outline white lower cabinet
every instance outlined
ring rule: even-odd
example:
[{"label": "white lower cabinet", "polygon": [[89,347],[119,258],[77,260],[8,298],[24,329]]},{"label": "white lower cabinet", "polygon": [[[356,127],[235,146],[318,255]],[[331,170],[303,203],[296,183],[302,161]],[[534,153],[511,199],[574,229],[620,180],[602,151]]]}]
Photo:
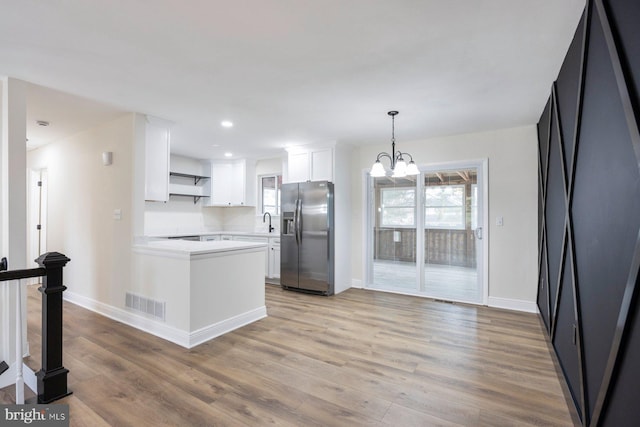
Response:
[{"label": "white lower cabinet", "polygon": [[281,253],[280,242],[280,238],[270,238],[269,249],[269,272],[268,277],[274,279],[280,279],[280,263]]}]

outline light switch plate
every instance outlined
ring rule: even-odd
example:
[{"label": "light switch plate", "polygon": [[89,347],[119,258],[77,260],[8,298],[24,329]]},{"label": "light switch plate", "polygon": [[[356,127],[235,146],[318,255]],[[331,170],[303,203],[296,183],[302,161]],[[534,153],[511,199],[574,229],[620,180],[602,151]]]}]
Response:
[{"label": "light switch plate", "polygon": [[122,214],[121,209],[114,209],[113,214],[113,219],[118,221],[122,219]]},{"label": "light switch plate", "polygon": [[496,219],[496,226],[503,226],[504,224],[503,218],[502,216],[498,216]]}]

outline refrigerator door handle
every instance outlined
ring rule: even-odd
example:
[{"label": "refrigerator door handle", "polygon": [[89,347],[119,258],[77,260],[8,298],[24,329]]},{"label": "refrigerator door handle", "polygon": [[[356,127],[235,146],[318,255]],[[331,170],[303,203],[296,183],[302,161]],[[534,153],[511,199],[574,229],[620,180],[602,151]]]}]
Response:
[{"label": "refrigerator door handle", "polygon": [[302,203],[302,199],[298,199],[297,201],[296,214],[296,226],[297,240],[298,244],[300,244],[302,239],[302,219],[301,215]]},{"label": "refrigerator door handle", "polygon": [[299,218],[298,214],[299,210],[299,204],[300,200],[296,199],[295,203],[294,220],[294,231],[296,240],[296,244],[300,245],[299,236],[299,223],[298,225]]}]

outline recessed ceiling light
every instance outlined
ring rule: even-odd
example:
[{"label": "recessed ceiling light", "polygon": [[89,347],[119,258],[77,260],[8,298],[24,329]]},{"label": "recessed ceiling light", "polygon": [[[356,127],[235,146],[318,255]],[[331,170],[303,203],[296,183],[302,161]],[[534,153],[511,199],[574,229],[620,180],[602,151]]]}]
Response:
[{"label": "recessed ceiling light", "polygon": [[225,120],[221,122],[221,126],[227,128],[233,127],[233,123],[231,121]]},{"label": "recessed ceiling light", "polygon": [[218,147],[221,145],[219,144],[213,144],[210,146],[214,147]]},{"label": "recessed ceiling light", "polygon": [[50,125],[51,124],[47,121],[41,120],[37,120],[36,122],[39,126],[46,127]]},{"label": "recessed ceiling light", "polygon": [[225,152],[224,155],[226,157],[231,157],[234,155],[230,152]]}]

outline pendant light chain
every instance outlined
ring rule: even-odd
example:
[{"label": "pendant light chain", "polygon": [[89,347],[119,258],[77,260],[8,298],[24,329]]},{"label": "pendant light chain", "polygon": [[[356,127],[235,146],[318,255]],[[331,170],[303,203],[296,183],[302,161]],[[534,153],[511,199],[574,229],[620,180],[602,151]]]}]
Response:
[{"label": "pendant light chain", "polygon": [[[420,173],[412,157],[409,153],[404,153],[399,150],[396,153],[395,146],[395,117],[398,113],[398,111],[390,111],[387,113],[392,119],[392,149],[391,154],[384,152],[379,153],[374,164],[371,169],[370,175],[374,177],[379,177],[387,175],[384,167],[380,161],[381,158],[386,157],[390,160],[390,166],[393,173],[392,177],[403,177],[409,175],[417,175]],[[410,162],[408,166],[404,159],[403,155],[409,156]]]},{"label": "pendant light chain", "polygon": [[392,149],[391,168],[394,169],[395,167],[396,162],[395,141],[395,114],[396,116],[397,112],[394,114],[391,114],[395,112],[391,112],[387,113],[390,114],[392,118]]}]

